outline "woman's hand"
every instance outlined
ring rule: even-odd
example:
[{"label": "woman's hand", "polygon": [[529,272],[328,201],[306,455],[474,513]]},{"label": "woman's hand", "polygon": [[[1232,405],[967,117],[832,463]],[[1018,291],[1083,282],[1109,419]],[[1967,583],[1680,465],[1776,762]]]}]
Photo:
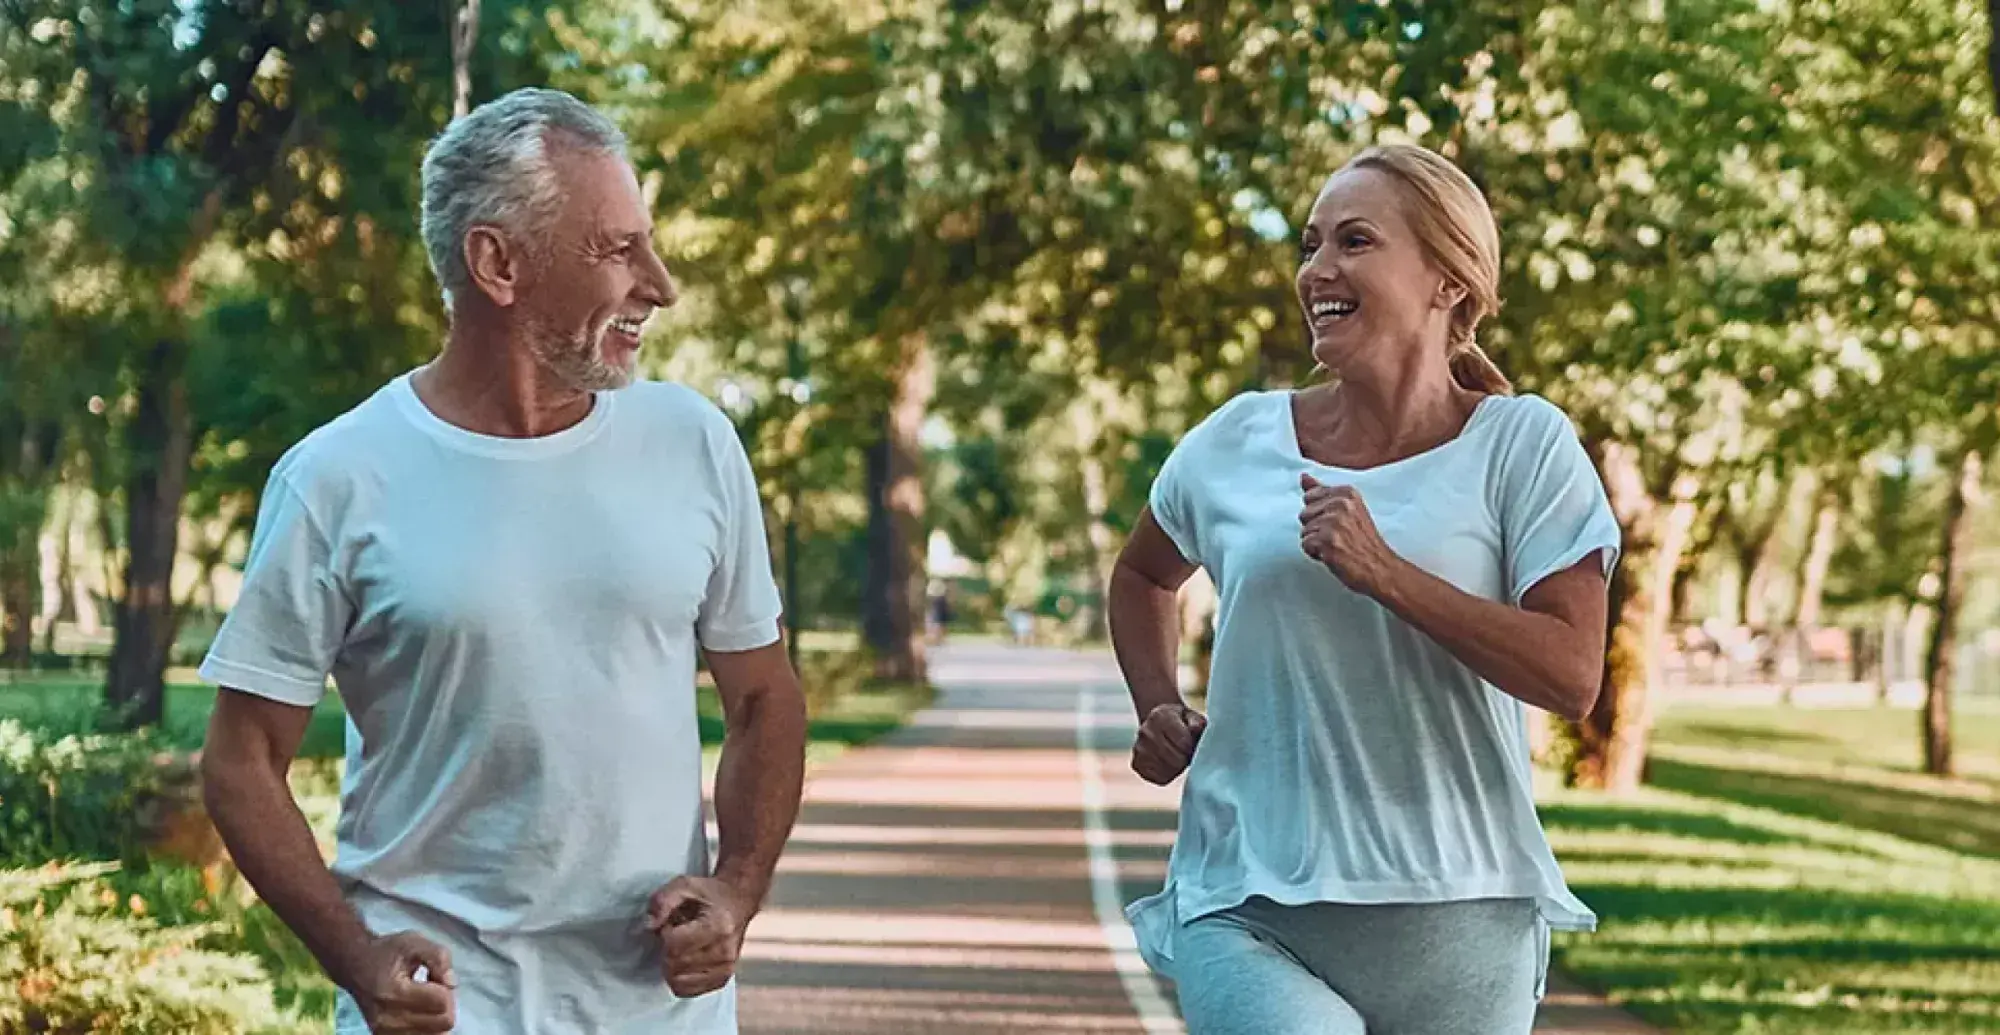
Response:
[{"label": "woman's hand", "polygon": [[1300,515],[1300,541],[1303,552],[1326,566],[1341,582],[1357,593],[1379,599],[1402,560],[1382,539],[1359,492],[1351,486],[1324,486],[1302,471],[1303,506]]},{"label": "woman's hand", "polygon": [[1166,786],[1189,767],[1207,722],[1201,713],[1177,703],[1156,705],[1147,715],[1141,725],[1133,748],[1132,769],[1142,778],[1155,785]]}]

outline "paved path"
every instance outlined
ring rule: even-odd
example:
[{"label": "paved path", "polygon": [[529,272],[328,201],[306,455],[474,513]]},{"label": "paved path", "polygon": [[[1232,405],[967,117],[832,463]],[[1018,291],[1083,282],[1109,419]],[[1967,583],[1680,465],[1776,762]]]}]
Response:
[{"label": "paved path", "polygon": [[[1125,767],[1134,724],[1109,656],[967,646],[938,651],[931,668],[942,691],[936,705],[877,745],[848,753],[810,776],[805,809],[781,867],[770,908],[752,925],[742,977],[742,1028],[746,1035],[1023,1035],[1027,1033],[1182,1033],[1170,990],[1143,969],[1118,910],[1121,904],[1160,886],[1172,838],[1178,790],[1146,786]],[[1563,986],[1551,994],[1539,1032],[1573,1035],[1636,1035],[1649,1030]]]}]

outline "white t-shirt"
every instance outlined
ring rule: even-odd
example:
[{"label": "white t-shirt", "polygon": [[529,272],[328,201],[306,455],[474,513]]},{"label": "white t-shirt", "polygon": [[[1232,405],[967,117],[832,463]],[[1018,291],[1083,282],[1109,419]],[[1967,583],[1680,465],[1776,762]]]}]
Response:
[{"label": "white t-shirt", "polygon": [[1230,401],[1185,436],[1164,465],[1150,492],[1151,512],[1185,557],[1207,569],[1221,594],[1204,733],[1188,773],[1166,887],[1128,908],[1143,954],[1155,969],[1166,969],[1178,926],[1260,895],[1286,904],[1424,902],[1506,897],[1533,899],[1552,928],[1590,929],[1596,917],[1567,889],[1534,810],[1523,703],[1493,688],[1431,639],[1373,600],[1350,590],[1299,546],[1300,472],[1327,485],[1355,485],[1387,544],[1400,555],[1473,595],[1516,604],[1537,581],[1602,550],[1608,576],[1621,542],[1600,481],[1565,414],[1541,398],[1488,396],[1457,438],[1422,454],[1364,471],[1307,461],[1298,448],[1288,391],[1248,393]]},{"label": "white t-shirt", "polygon": [[[318,702],[332,673],[349,716],[335,874],[347,899],[377,935],[412,928],[442,943],[454,956],[460,1031],[482,1035],[735,1033],[734,986],[690,1001],[674,999],[660,974],[657,941],[642,928],[648,895],[679,874],[708,874],[695,687],[696,647],[737,652],[776,642],[779,610],[754,476],[730,421],[697,392],[649,381],[596,396],[590,414],[569,429],[529,440],[482,436],[442,421],[419,400],[405,374],[292,449],[274,469],[262,501],[242,590],[200,671],[206,680],[302,707]],[[343,993],[336,1022],[341,1035],[366,1033],[359,1012]]]}]

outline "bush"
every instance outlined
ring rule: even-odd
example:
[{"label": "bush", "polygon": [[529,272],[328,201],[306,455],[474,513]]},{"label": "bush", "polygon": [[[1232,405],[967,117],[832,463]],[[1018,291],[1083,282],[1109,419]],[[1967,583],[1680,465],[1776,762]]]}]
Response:
[{"label": "bush", "polygon": [[32,870],[0,871],[0,1032],[48,1032],[57,1035],[146,1035],[169,1032],[191,1035],[239,1035],[266,1030],[277,1014],[266,975],[254,957],[207,948],[209,940],[228,933],[217,923],[165,928],[145,914],[147,905],[139,896],[122,897],[107,879],[117,864],[51,865]]},{"label": "bush", "polygon": [[143,859],[148,839],[158,827],[162,805],[192,782],[192,767],[160,750],[150,733],[52,736],[33,731],[13,719],[0,720],[0,866],[33,865],[49,859],[85,858],[136,861]]}]

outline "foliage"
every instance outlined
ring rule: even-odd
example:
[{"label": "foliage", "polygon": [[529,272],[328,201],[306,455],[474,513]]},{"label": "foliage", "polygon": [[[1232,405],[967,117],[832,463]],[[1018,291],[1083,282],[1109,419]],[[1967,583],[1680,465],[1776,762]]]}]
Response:
[{"label": "foliage", "polygon": [[223,930],[217,925],[165,926],[147,915],[143,898],[120,896],[107,879],[116,866],[98,865],[0,871],[0,1030],[75,1035],[146,1035],[168,1031],[190,1035],[227,1035],[263,1031],[276,1014],[269,983],[254,957],[207,947]]},{"label": "foliage", "polygon": [[161,749],[150,734],[71,734],[55,737],[31,730],[13,718],[0,718],[0,836],[0,867],[71,858],[136,860],[143,857],[150,822],[155,821],[158,802],[167,790],[171,772],[161,761]]}]

